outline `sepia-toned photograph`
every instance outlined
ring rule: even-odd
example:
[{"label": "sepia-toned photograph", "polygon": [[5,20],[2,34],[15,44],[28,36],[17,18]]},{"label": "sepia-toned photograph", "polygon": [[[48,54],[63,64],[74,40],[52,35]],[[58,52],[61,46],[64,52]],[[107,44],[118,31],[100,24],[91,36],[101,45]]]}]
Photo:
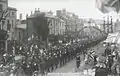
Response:
[{"label": "sepia-toned photograph", "polygon": [[120,0],[0,0],[0,76],[120,76]]}]

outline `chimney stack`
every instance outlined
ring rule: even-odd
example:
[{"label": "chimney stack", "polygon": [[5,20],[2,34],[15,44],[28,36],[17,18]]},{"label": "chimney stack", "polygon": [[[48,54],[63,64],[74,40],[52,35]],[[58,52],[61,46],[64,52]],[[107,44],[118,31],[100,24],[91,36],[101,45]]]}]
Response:
[{"label": "chimney stack", "polygon": [[33,14],[31,10],[31,16]]},{"label": "chimney stack", "polygon": [[26,19],[28,16],[28,14],[26,14]]},{"label": "chimney stack", "polygon": [[37,12],[36,7],[35,9],[34,14]]},{"label": "chimney stack", "polygon": [[36,7],[35,10],[36,11],[37,11]]},{"label": "chimney stack", "polygon": [[38,12],[40,13],[40,8],[38,8]]},{"label": "chimney stack", "polygon": [[20,15],[20,20],[22,20],[22,12]]}]

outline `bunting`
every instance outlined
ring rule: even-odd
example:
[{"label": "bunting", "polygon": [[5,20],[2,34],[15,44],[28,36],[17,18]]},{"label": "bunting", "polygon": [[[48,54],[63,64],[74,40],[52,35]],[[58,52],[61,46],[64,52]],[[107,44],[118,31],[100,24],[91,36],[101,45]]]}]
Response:
[{"label": "bunting", "polygon": [[118,13],[120,9],[120,0],[96,0],[96,7],[103,13],[108,13],[114,11]]},{"label": "bunting", "polygon": [[116,0],[113,4],[110,5],[115,8],[116,12],[119,13],[120,9],[120,0]]}]

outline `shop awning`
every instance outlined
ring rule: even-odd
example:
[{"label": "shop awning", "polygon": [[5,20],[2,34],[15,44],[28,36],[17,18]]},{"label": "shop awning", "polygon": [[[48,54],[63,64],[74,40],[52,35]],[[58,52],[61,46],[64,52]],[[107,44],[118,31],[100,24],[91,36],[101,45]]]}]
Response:
[{"label": "shop awning", "polygon": [[118,32],[114,33],[109,34],[107,38],[104,42],[109,43],[115,43],[120,44],[120,33]]}]

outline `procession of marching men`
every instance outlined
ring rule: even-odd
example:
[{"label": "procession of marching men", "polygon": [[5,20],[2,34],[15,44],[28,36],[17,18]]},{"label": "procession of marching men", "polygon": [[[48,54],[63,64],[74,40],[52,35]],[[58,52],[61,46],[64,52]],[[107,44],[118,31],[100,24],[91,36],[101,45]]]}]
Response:
[{"label": "procession of marching men", "polygon": [[[15,62],[18,66],[22,67],[22,68],[24,71],[26,75],[26,76],[30,76],[36,72],[37,70],[37,74],[39,70],[41,74],[52,72],[54,70],[63,66],[71,60],[72,60],[76,57],[77,53],[84,54],[86,53],[86,48],[89,48],[91,45],[91,47],[99,43],[103,39],[95,41],[94,42],[90,41],[84,40],[77,41],[73,40],[67,43],[62,43],[55,45],[51,45],[48,49],[44,48],[40,48],[38,44],[33,44],[33,43],[26,46],[17,46],[14,48],[13,49],[13,53],[16,53],[12,55],[14,56],[15,55],[21,55],[25,57],[20,60],[22,61],[18,60],[18,62],[16,62],[17,60]],[[18,51],[14,51],[15,48]],[[7,62],[3,62],[3,63],[7,63],[8,64]],[[11,60],[9,59],[10,60],[5,60],[7,61]]]},{"label": "procession of marching men", "polygon": [[[102,55],[97,55],[94,49],[88,49],[89,51],[88,50],[85,57],[85,61],[84,59],[85,63],[85,64],[87,68],[87,65],[91,66],[92,69],[95,69],[95,76],[120,76],[120,49],[117,48],[119,47],[115,44],[113,45],[112,43],[112,45],[109,43],[107,43],[106,46],[103,46],[105,49],[103,53],[100,54]],[[80,55],[82,55],[78,53],[76,57],[76,67],[79,68],[80,66],[81,60],[80,59]]]},{"label": "procession of marching men", "polygon": [[[5,67],[4,69],[8,71],[6,71],[7,75],[6,76],[11,74],[12,73],[17,74],[21,76],[24,76],[20,74],[25,74],[25,76],[30,76],[32,76],[34,74],[39,72],[39,73],[43,74],[47,73],[52,72],[58,68],[62,67],[63,66],[67,63],[77,57],[75,56],[78,55],[79,52],[79,55],[82,54],[85,56],[87,55],[87,49],[94,46],[98,44],[105,39],[104,35],[102,38],[98,39],[92,39],[94,40],[87,39],[83,39],[75,40],[75,39],[67,41],[68,42],[58,43],[54,45],[51,43],[52,44],[48,46],[48,48],[41,47],[36,39],[27,43],[30,43],[26,45],[19,45],[13,46],[12,53],[7,53],[3,54],[3,58],[0,59],[2,59],[0,63],[1,63],[2,67],[0,67],[2,70],[4,66]],[[79,67],[79,62],[80,60],[78,59],[79,61],[77,61],[78,63],[77,67]],[[12,66],[13,68],[13,69],[11,68]],[[21,69],[21,73],[20,71]]]}]

